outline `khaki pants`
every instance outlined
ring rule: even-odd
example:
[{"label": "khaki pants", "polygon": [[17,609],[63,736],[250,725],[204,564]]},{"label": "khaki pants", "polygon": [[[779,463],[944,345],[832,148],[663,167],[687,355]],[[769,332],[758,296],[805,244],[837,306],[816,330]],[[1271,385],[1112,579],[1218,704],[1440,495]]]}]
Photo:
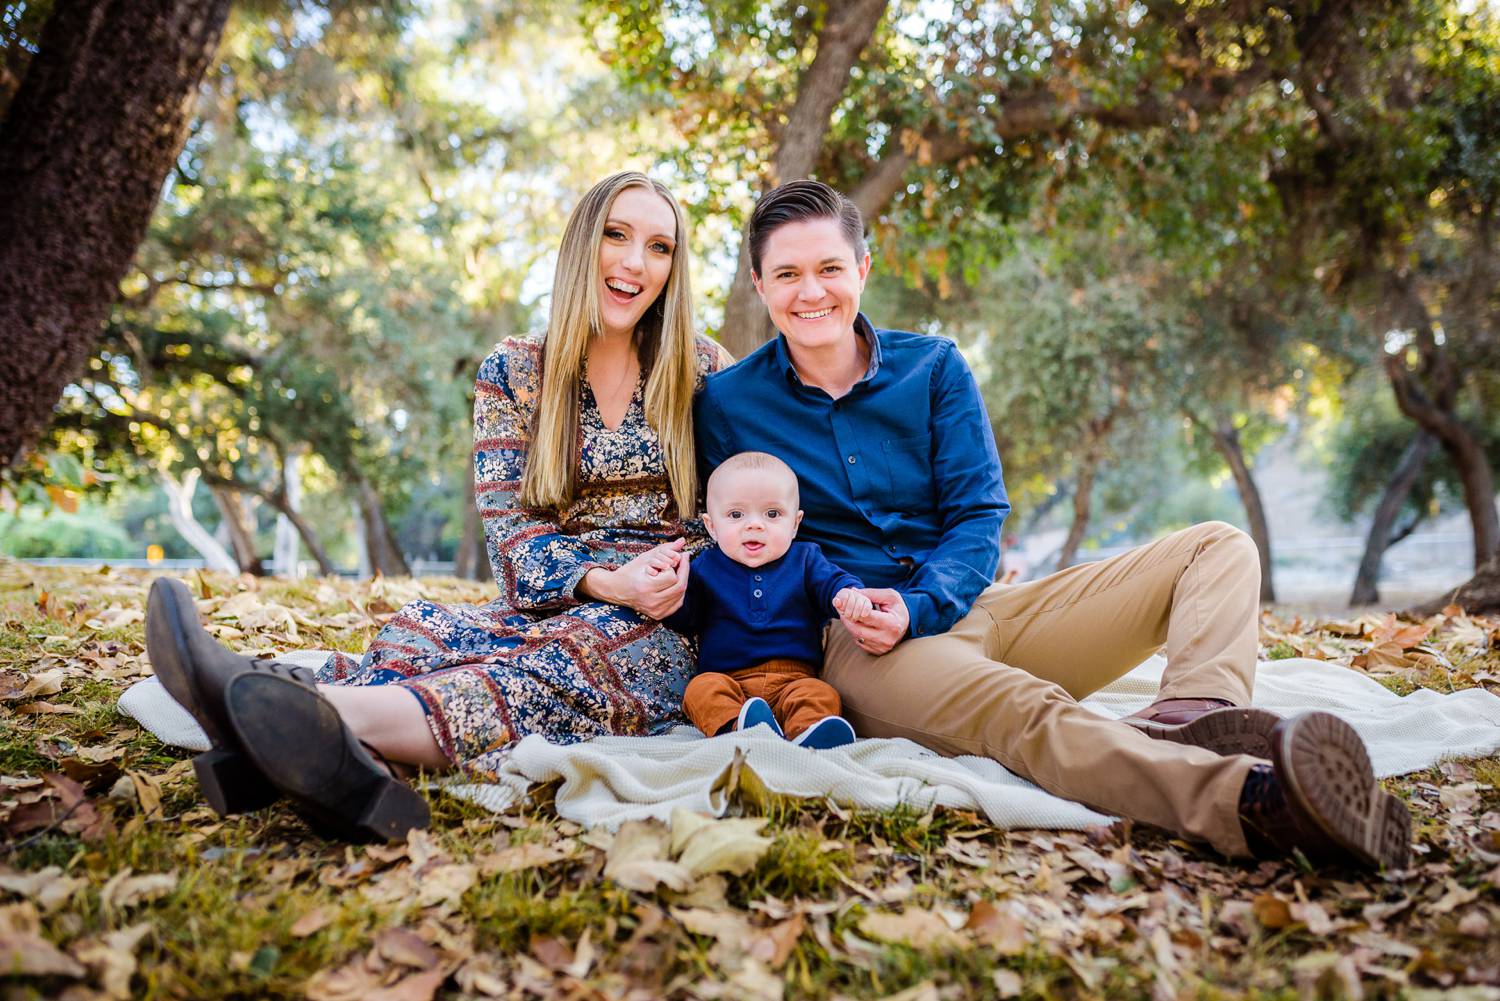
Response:
[{"label": "khaki pants", "polygon": [[824,677],[841,694],[846,715],[861,736],[906,737],[946,755],[986,755],[1056,795],[1205,841],[1230,857],[1249,854],[1237,814],[1239,794],[1254,760],[1157,739],[1079,706],[1076,700],[1116,680],[1165,644],[1168,659],[1159,698],[1218,697],[1242,706],[1250,702],[1257,651],[1259,566],[1256,548],[1247,535],[1227,524],[1206,522],[1105,561],[1073,567],[1036,581],[986,588],[968,615],[945,634],[905,640],[884,656],[866,655],[836,619],[827,629]]},{"label": "khaki pants", "polygon": [[684,693],[683,712],[705,735],[712,736],[737,720],[742,706],[751,697],[764,698],[787,738],[794,738],[825,717],[840,714],[840,698],[832,687],[816,677],[814,666],[801,661],[788,659],[773,659],[753,667],[727,672],[704,672],[691,679]]}]

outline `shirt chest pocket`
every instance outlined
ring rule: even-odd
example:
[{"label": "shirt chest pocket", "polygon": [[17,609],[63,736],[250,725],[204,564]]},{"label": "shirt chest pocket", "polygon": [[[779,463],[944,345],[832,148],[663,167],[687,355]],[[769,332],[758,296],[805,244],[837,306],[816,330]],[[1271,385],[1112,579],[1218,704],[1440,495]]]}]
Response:
[{"label": "shirt chest pocket", "polygon": [[933,494],[931,448],[931,435],[924,435],[884,439],[881,444],[881,454],[886,473],[887,494],[883,499],[891,509],[903,511],[920,511],[931,507]]}]

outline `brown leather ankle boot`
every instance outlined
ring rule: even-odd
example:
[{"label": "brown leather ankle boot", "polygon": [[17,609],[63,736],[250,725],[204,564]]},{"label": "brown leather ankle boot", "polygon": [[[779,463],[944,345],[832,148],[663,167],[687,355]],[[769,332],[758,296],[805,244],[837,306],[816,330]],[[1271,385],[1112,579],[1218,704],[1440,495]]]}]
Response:
[{"label": "brown leather ankle boot", "polygon": [[1253,766],[1242,789],[1238,813],[1253,856],[1265,859],[1283,858],[1298,850],[1314,864],[1346,864],[1394,869],[1407,867],[1410,856],[1410,816],[1403,802],[1380,789],[1372,772],[1364,744],[1350,725],[1327,712],[1311,712],[1280,722],[1271,734],[1271,764]]}]

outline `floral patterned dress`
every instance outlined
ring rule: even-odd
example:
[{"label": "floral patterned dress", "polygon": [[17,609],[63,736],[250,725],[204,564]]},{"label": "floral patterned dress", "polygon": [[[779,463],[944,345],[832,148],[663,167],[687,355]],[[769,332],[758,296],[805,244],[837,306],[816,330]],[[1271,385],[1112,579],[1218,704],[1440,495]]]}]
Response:
[{"label": "floral patterned dress", "polygon": [[[667,540],[686,535],[692,552],[707,543],[701,521],[680,519],[670,489],[657,434],[645,419],[643,375],[618,429],[606,428],[587,380],[580,380],[580,462],[578,499],[564,512],[520,508],[517,494],[529,447],[529,429],[540,391],[541,337],[507,339],[481,365],[476,389],[474,461],[478,504],[499,596],[485,605],[446,605],[424,600],[407,603],[383,626],[361,660],[335,653],[319,672],[319,681],[352,685],[396,684],[416,694],[442,752],[470,777],[492,781],[512,744],[531,733],[565,744],[607,734],[647,734],[680,722],[681,695],[694,670],[694,650],[683,636],[625,607],[576,599],[573,590],[591,567],[615,567]],[[732,360],[716,342],[700,336],[697,345],[697,383]]]}]

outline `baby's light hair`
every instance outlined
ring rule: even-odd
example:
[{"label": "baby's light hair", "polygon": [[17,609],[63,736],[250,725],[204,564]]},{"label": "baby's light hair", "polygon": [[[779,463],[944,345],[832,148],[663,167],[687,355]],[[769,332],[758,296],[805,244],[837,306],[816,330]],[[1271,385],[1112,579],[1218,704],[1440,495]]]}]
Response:
[{"label": "baby's light hair", "polygon": [[768,470],[777,475],[784,475],[790,482],[793,509],[797,508],[800,502],[799,486],[795,472],[783,460],[769,453],[756,451],[744,451],[731,456],[723,461],[713,472],[708,479],[706,492],[711,495],[716,480],[723,474],[744,470]]}]

